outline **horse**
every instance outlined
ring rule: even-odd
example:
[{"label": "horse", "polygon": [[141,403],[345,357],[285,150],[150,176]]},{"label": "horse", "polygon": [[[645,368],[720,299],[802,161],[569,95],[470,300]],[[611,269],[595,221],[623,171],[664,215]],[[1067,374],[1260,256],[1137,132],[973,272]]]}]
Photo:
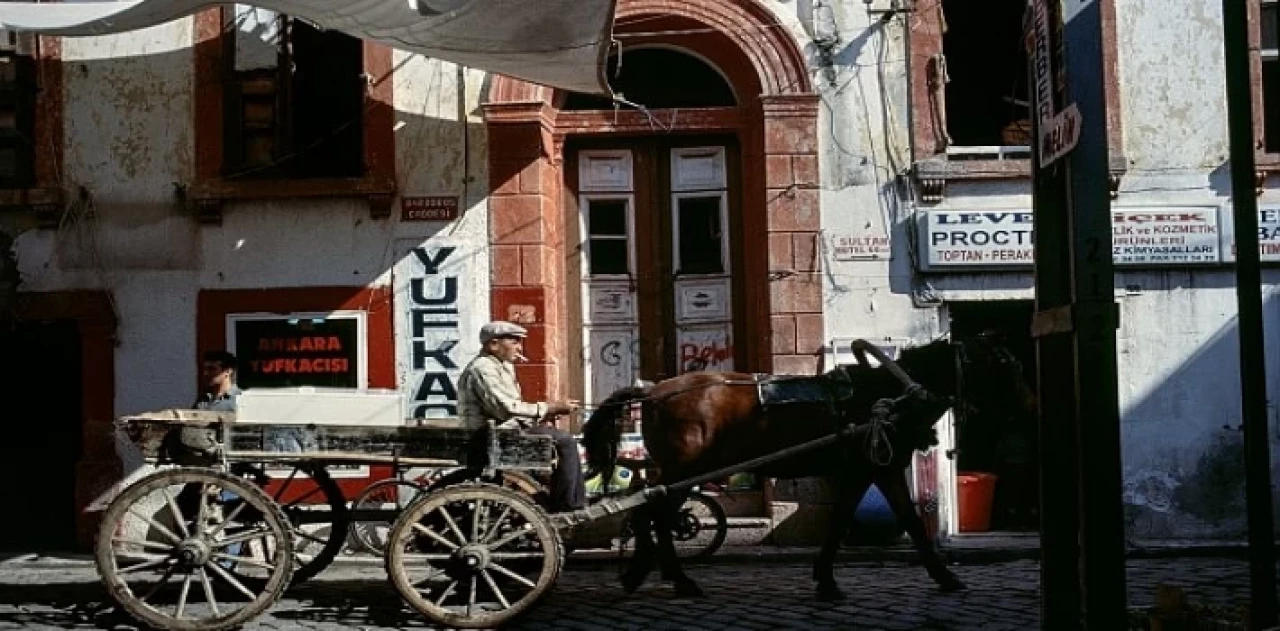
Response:
[{"label": "horse", "polygon": [[[941,338],[920,346],[904,349],[899,360],[873,366],[860,355],[861,364],[840,366],[817,377],[766,377],[762,380],[819,380],[826,388],[847,384],[833,400],[762,406],[761,379],[747,373],[689,372],[649,386],[622,388],[603,400],[584,425],[583,436],[590,472],[610,472],[616,460],[623,414],[634,404],[640,405],[644,444],[665,485],[736,465],[843,430],[852,424],[862,430],[851,440],[844,440],[761,466],[753,471],[759,476],[783,479],[825,477],[837,492],[829,530],[816,558],[813,571],[818,600],[833,601],[845,598],[834,578],[834,559],[854,512],[872,482],[877,485],[917,551],[929,576],[946,592],[965,589],[963,582],[942,562],[912,502],[905,472],[915,450],[925,451],[939,442],[934,425],[949,408],[1009,414],[1022,420],[1034,417],[1037,403],[1018,362],[999,335],[989,331],[965,340]],[[624,591],[633,592],[643,583],[656,562],[679,596],[701,596],[703,590],[684,572],[671,540],[672,522],[685,497],[672,492],[636,509],[634,524],[637,545],[631,564],[621,576]],[[895,396],[899,400],[889,424],[872,412]],[[902,396],[905,378],[916,396]],[[649,534],[656,527],[656,548]],[[869,344],[862,345],[882,358]]]}]

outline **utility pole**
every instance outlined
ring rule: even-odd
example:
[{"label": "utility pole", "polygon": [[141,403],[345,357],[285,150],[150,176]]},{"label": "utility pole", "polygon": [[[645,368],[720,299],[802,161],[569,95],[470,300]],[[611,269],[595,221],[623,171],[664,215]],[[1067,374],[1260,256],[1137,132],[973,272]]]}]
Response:
[{"label": "utility pole", "polygon": [[1257,200],[1254,191],[1255,166],[1249,36],[1248,0],[1223,0],[1225,57],[1233,218],[1235,228],[1237,317],[1246,474],[1246,503],[1251,586],[1250,619],[1252,629],[1269,627],[1277,623],[1276,560],[1273,529],[1271,463],[1266,413],[1265,348],[1262,309]]},{"label": "utility pole", "polygon": [[1037,145],[1034,156],[1037,311],[1032,330],[1037,340],[1041,411],[1041,504],[1043,624],[1045,629],[1118,629],[1127,623],[1124,559],[1125,553],[1115,331],[1119,323],[1114,291],[1101,9],[1098,0],[1031,0],[1032,75],[1037,107],[1032,121]]}]

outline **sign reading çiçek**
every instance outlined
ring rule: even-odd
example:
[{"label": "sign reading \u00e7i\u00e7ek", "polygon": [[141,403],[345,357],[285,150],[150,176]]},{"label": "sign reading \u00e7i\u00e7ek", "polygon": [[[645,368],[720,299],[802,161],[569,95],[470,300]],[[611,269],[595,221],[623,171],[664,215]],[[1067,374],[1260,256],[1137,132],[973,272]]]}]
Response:
[{"label": "sign reading \u00e7i\u00e7ek", "polygon": [[1117,264],[1218,263],[1221,259],[1217,208],[1159,208],[1136,210],[1116,210],[1112,211],[1113,258]]}]

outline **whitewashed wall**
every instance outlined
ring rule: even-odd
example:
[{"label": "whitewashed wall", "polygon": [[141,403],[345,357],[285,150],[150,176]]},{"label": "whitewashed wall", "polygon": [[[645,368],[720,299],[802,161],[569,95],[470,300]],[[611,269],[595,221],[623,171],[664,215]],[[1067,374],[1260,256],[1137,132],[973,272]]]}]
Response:
[{"label": "whitewashed wall", "polygon": [[[1223,265],[1205,269],[1120,270],[1115,278],[1122,319],[1118,339],[1126,504],[1130,536],[1136,539],[1197,538],[1242,538],[1244,514],[1234,268]],[[928,207],[892,189],[892,178],[910,165],[902,24],[872,25],[862,2],[846,1],[836,6],[843,50],[832,84],[824,81],[818,68],[813,72],[825,103],[819,128],[823,151],[823,226],[825,239],[827,337],[903,336],[923,341],[943,330],[939,309],[925,303],[913,306],[905,224],[914,211],[950,209],[994,210],[1031,208],[1029,184],[1016,182],[948,183],[944,202]],[[1127,169],[1116,206],[1201,205],[1221,206],[1222,223],[1228,224],[1230,212],[1220,6],[1191,1],[1115,0],[1118,19],[1119,89]],[[1025,272],[927,274],[931,291],[918,296],[942,300],[1031,299],[1034,295],[1032,274]],[[1280,268],[1265,269],[1268,383],[1273,403],[1280,392]],[[887,228],[893,240],[891,261],[836,261],[833,253],[847,238],[881,235]],[[1280,421],[1274,404],[1270,407],[1273,451],[1280,451]],[[1260,201],[1280,203],[1280,191],[1268,190]]]},{"label": "whitewashed wall", "polygon": [[[486,83],[482,72],[464,71],[461,90],[457,66],[396,52],[393,59],[397,180],[402,195],[464,195],[462,217],[454,222],[399,222],[397,207],[390,220],[372,220],[364,200],[346,199],[226,203],[221,226],[202,226],[175,201],[175,184],[190,184],[194,169],[192,54],[192,21],[188,19],[121,36],[64,40],[66,119],[64,187],[76,199],[82,186],[91,202],[58,230],[28,230],[19,235],[15,247],[26,291],[109,289],[120,321],[116,354],[116,413],[122,414],[190,403],[196,395],[196,300],[199,290],[336,285],[391,286],[393,268],[416,247],[441,241],[468,246],[469,271],[477,283],[461,295],[459,306],[469,327],[488,314],[487,195],[486,141],[478,108]],[[475,344],[456,347],[455,360],[464,364]]]}]

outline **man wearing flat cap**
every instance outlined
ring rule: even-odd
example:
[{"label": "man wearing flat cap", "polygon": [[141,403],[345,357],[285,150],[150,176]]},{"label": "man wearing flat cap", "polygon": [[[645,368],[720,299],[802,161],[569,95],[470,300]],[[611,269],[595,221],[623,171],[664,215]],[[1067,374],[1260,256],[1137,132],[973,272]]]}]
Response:
[{"label": "man wearing flat cap", "polygon": [[458,384],[458,413],[461,421],[469,427],[482,428],[491,420],[498,428],[519,428],[529,433],[547,435],[554,439],[558,462],[552,476],[550,492],[551,510],[557,512],[580,509],[584,505],[585,495],[577,442],[571,435],[554,427],[554,417],[573,412],[581,407],[579,401],[551,402],[527,402],[523,400],[513,361],[525,359],[522,353],[527,330],[512,322],[496,321],[482,326],[479,336],[481,350],[462,372]]}]

